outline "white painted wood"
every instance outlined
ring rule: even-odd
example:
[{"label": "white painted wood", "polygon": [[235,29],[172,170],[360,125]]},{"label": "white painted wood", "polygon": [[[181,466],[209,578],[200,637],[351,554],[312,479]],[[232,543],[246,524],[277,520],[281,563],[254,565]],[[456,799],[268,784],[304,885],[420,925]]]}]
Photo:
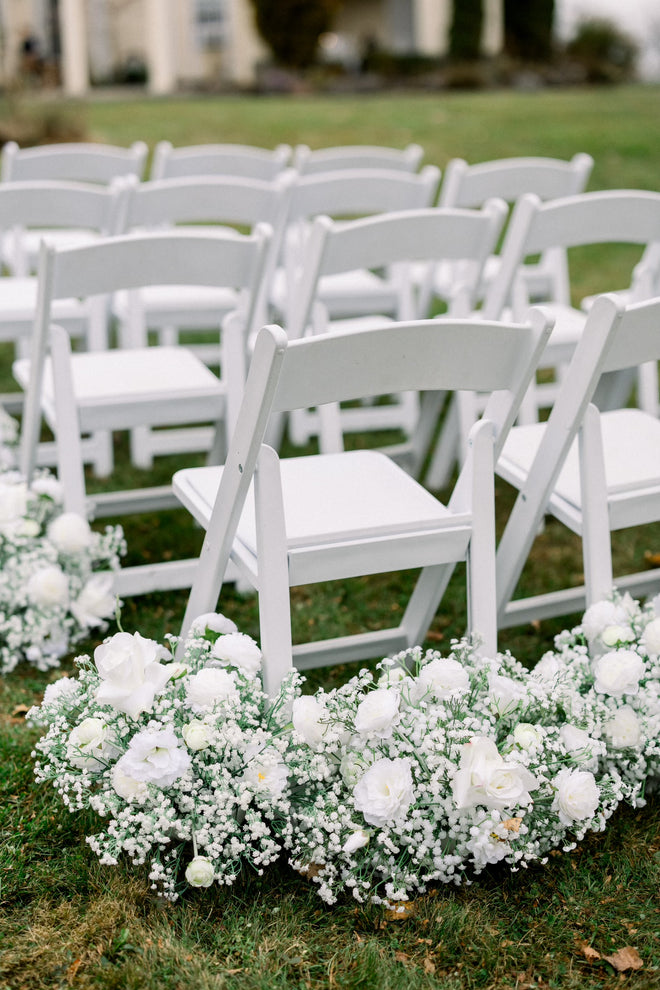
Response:
[{"label": "white painted wood", "polygon": [[292,165],[301,174],[306,175],[343,169],[369,168],[374,169],[382,168],[399,170],[413,173],[418,171],[424,154],[423,148],[416,144],[411,144],[402,149],[369,145],[358,145],[327,147],[312,150],[309,146],[301,144],[294,147]]},{"label": "white painted wood", "polygon": [[169,141],[160,141],[156,146],[150,176],[151,181],[171,178],[210,175],[232,175],[268,181],[272,180],[289,165],[291,156],[291,147],[283,143],[272,149],[267,149],[254,146],[231,144],[209,144],[179,147],[175,148]]}]

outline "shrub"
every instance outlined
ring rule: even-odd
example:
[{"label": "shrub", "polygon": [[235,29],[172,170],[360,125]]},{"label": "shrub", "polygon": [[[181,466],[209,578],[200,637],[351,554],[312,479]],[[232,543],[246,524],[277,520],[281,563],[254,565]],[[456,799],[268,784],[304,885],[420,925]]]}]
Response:
[{"label": "shrub", "polygon": [[584,69],[586,81],[596,83],[619,82],[634,77],[638,50],[636,43],[613,23],[606,19],[595,18],[582,21],[578,26],[575,36],[567,46],[567,54]]},{"label": "shrub", "polygon": [[276,62],[283,66],[294,68],[306,68],[314,63],[318,48],[320,36],[331,29],[340,0],[252,0],[255,11],[257,29],[270,49]]}]

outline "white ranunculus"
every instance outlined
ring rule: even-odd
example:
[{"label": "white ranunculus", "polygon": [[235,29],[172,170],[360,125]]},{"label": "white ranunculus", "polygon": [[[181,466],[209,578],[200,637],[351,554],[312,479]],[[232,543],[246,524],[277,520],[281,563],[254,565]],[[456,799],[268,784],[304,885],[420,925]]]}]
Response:
[{"label": "white ranunculus", "polygon": [[235,674],[224,669],[207,667],[192,675],[186,681],[186,699],[192,710],[199,713],[210,710],[217,702],[238,700]]},{"label": "white ranunculus", "polygon": [[660,655],[660,618],[655,618],[649,622],[645,628],[641,637],[641,643],[642,647],[649,655],[656,656]]},{"label": "white ranunculus", "polygon": [[436,699],[440,700],[459,696],[469,690],[470,678],[463,665],[453,658],[437,658],[422,667],[417,679],[417,689],[416,693],[419,698],[429,694]]},{"label": "white ranunculus", "polygon": [[113,615],[116,607],[116,597],[113,590],[114,581],[113,574],[106,572],[99,572],[91,576],[85,584],[78,597],[72,602],[70,607],[72,613],[80,625],[93,628],[103,625],[105,619]]},{"label": "white ranunculus", "polygon": [[380,688],[368,693],[357,707],[355,718],[355,731],[362,735],[373,734],[381,738],[387,738],[391,733],[394,725],[398,720],[399,715],[400,695],[396,690]]},{"label": "white ranunculus", "polygon": [[598,766],[598,759],[594,752],[594,744],[591,736],[584,730],[569,723],[564,723],[559,730],[560,740],[571,757],[586,769],[591,770],[596,770]]},{"label": "white ranunculus", "polygon": [[67,576],[58,565],[48,565],[35,572],[28,581],[26,589],[29,600],[36,606],[45,607],[65,606],[69,599],[69,585]]},{"label": "white ranunculus", "polygon": [[494,809],[514,809],[530,803],[529,791],[538,787],[538,781],[524,766],[512,760],[504,761],[494,742],[486,737],[474,737],[472,741],[462,746],[460,764],[454,775],[452,783],[452,792],[457,809],[468,808],[480,805]]},{"label": "white ranunculus", "polygon": [[108,759],[117,752],[116,748],[113,744],[108,725],[101,719],[97,717],[87,717],[69,733],[67,749],[68,758],[71,764],[81,769],[95,771],[104,769]]},{"label": "white ranunculus", "polygon": [[145,783],[151,783],[159,787],[168,787],[186,773],[192,763],[188,753],[180,744],[175,732],[170,726],[161,730],[145,729],[139,732],[131,739],[128,749],[118,761],[116,765],[123,774]]},{"label": "white ranunculus", "polygon": [[123,772],[119,762],[112,767],[110,775],[110,781],[113,788],[118,795],[129,803],[143,803],[148,797],[148,786],[143,782]]},{"label": "white ranunculus", "polygon": [[170,657],[170,653],[156,642],[142,637],[138,632],[133,635],[121,631],[95,649],[94,658],[101,682],[96,691],[96,699],[103,704],[109,704],[135,719],[143,712],[151,712],[155,697],[162,691],[172,672],[169,667],[161,665],[159,661]]},{"label": "white ranunculus", "polygon": [[349,835],[342,848],[343,852],[350,855],[368,844],[370,840],[370,833],[362,829],[358,829]]},{"label": "white ranunculus", "polygon": [[395,759],[382,758],[374,763],[360,778],[353,791],[353,803],[356,810],[362,813],[366,822],[376,826],[384,826],[393,821],[399,820],[405,817],[414,799],[414,786],[409,760],[401,758]]},{"label": "white ranunculus", "polygon": [[584,614],[581,625],[585,636],[590,643],[599,638],[608,626],[625,625],[628,615],[625,607],[621,604],[610,601],[600,601],[590,606]]},{"label": "white ranunculus", "polygon": [[293,701],[292,712],[292,720],[294,728],[309,746],[316,746],[321,742],[328,728],[327,717],[327,710],[314,696],[300,696]]},{"label": "white ranunculus", "polygon": [[214,644],[211,650],[211,655],[216,659],[234,665],[245,674],[249,676],[256,676],[261,669],[262,655],[257,643],[249,636],[239,632],[222,635]]},{"label": "white ranunculus", "polygon": [[255,751],[250,746],[246,754],[246,766],[243,776],[244,780],[258,793],[265,793],[274,799],[281,797],[286,788],[288,777],[288,770],[286,765],[281,759],[280,754],[273,750]]},{"label": "white ranunculus", "polygon": [[604,646],[610,648],[614,647],[619,643],[632,642],[635,637],[634,633],[630,626],[626,626],[618,624],[605,627],[601,634],[600,639]]},{"label": "white ranunculus", "polygon": [[576,769],[561,769],[553,781],[556,791],[553,807],[558,813],[561,822],[569,826],[578,821],[582,821],[591,817],[598,808],[600,793],[593,774],[589,771]]},{"label": "white ranunculus", "polygon": [[488,676],[489,692],[496,711],[500,716],[510,713],[516,709],[524,698],[526,694],[524,685],[506,676],[491,673]]},{"label": "white ranunculus", "polygon": [[199,751],[205,749],[210,745],[212,736],[209,726],[201,720],[193,719],[182,728],[182,735],[188,749],[195,751]]},{"label": "white ranunculus", "polygon": [[193,620],[190,630],[190,636],[203,635],[207,629],[220,634],[229,634],[237,632],[238,628],[234,622],[223,615],[219,613],[204,613]]},{"label": "white ranunculus", "polygon": [[185,872],[185,877],[188,883],[194,887],[209,887],[213,884],[215,877],[215,872],[211,860],[203,856],[195,856],[188,865]]},{"label": "white ranunculus", "polygon": [[543,742],[545,734],[543,729],[530,723],[518,723],[514,729],[513,734],[513,740],[521,749],[528,750],[532,750],[538,748]]},{"label": "white ranunculus", "polygon": [[632,707],[625,705],[617,710],[612,718],[607,721],[603,727],[606,738],[614,748],[621,749],[639,746],[642,735],[642,728],[638,717]]},{"label": "white ranunculus", "polygon": [[48,536],[50,540],[59,551],[66,554],[77,554],[81,553],[90,546],[92,539],[92,530],[86,519],[78,513],[66,512],[55,518],[48,527]]},{"label": "white ranunculus", "polygon": [[619,698],[626,694],[637,694],[639,689],[639,681],[645,672],[646,666],[640,655],[631,650],[617,650],[602,655],[594,661],[592,667],[595,678],[594,689],[599,693]]}]

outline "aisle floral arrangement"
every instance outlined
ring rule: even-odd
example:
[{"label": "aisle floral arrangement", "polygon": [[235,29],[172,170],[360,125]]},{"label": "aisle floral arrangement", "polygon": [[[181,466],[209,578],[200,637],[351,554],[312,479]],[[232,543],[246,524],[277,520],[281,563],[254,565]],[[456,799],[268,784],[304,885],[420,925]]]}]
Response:
[{"label": "aisle floral arrangement", "polygon": [[185,888],[231,883],[246,863],[260,871],[283,852],[294,868],[312,880],[328,904],[349,891],[359,902],[394,903],[414,896],[434,881],[459,883],[478,875],[488,864],[505,863],[513,870],[544,860],[552,849],[570,850],[589,831],[601,831],[620,801],[642,807],[646,787],[660,775],[660,620],[652,604],[643,608],[627,597],[590,607],[580,627],[564,633],[530,673],[508,654],[486,658],[468,641],[454,642],[448,657],[416,647],[381,662],[375,675],[365,670],[338,689],[304,696],[302,677],[293,671],[273,702],[261,692],[259,647],[218,614],[199,617],[176,662],[169,651],[138,634],[118,633],[95,650],[94,659],[79,657],[79,677],[57,680],[28,717],[48,729],[35,748],[37,778],[52,781],[69,810],[92,808],[104,817],[105,830],[87,840],[105,864],[116,863],[123,852],[136,864],[148,862],[152,885],[172,900]]},{"label": "aisle floral arrangement", "polygon": [[106,629],[106,619],[115,613],[117,605],[112,589],[113,575],[125,550],[121,527],[107,527],[104,533],[94,532],[85,518],[63,510],[61,486],[50,472],[40,471],[29,486],[17,471],[6,468],[12,456],[4,422],[2,452],[4,469],[0,471],[0,673],[7,674],[21,661],[28,661],[42,671],[59,664],[60,658],[93,629]]}]

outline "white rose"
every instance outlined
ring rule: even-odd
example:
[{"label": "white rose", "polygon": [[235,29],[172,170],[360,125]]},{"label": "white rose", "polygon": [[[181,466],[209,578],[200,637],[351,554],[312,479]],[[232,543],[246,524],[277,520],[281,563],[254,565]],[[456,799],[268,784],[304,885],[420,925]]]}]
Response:
[{"label": "white rose", "polygon": [[632,630],[629,626],[617,625],[611,625],[606,627],[601,634],[600,639],[604,646],[609,647],[614,647],[621,642],[631,642],[635,638]]},{"label": "white rose", "polygon": [[86,519],[77,513],[67,512],[60,515],[51,522],[48,528],[48,538],[60,552],[68,554],[79,554],[89,547],[92,540],[92,531]]},{"label": "white rose", "polygon": [[361,734],[373,734],[385,739],[391,734],[393,726],[398,719],[400,700],[400,696],[396,690],[384,689],[376,689],[368,694],[358,706],[355,717],[355,730]]},{"label": "white rose", "polygon": [[63,606],[68,603],[69,593],[68,579],[59,566],[50,565],[40,569],[31,576],[27,583],[26,591],[29,599],[35,606],[48,607]]},{"label": "white rose", "polygon": [[273,751],[253,752],[251,747],[246,754],[246,768],[243,776],[245,781],[257,792],[264,792],[274,799],[281,797],[285,790],[288,779],[288,769],[281,759],[279,753]]},{"label": "white rose", "polygon": [[543,742],[544,736],[544,732],[541,728],[530,723],[520,723],[514,728],[513,735],[513,740],[521,749],[530,750],[538,748]]},{"label": "white rose", "polygon": [[114,579],[112,574],[105,572],[101,572],[92,575],[85,584],[78,597],[71,604],[70,609],[79,624],[86,627],[94,628],[104,624],[104,619],[113,615],[116,607],[116,597],[113,591]]},{"label": "white rose", "polygon": [[153,784],[159,787],[168,787],[187,772],[191,763],[190,755],[181,747],[173,729],[169,727],[161,730],[147,729],[140,731],[131,739],[128,749],[116,764],[120,772],[139,781]]},{"label": "white rose", "polygon": [[327,717],[327,710],[314,696],[300,696],[293,701],[292,712],[292,720],[294,728],[303,738],[308,745],[315,746],[321,742],[329,724],[323,719]]},{"label": "white rose", "polygon": [[117,795],[130,803],[143,803],[148,797],[148,789],[146,784],[123,772],[119,762],[112,767],[110,778],[111,784]]},{"label": "white rose", "polygon": [[248,676],[256,676],[261,669],[262,655],[257,643],[248,635],[238,632],[222,635],[214,644],[210,654],[215,658],[235,666]]},{"label": "white rose", "polygon": [[605,736],[613,747],[619,749],[634,747],[638,746],[642,737],[641,724],[634,710],[627,704],[618,709],[612,718],[605,723],[604,728]]},{"label": "white rose", "polygon": [[160,664],[158,660],[170,657],[170,653],[154,641],[144,638],[137,632],[132,635],[121,631],[95,649],[94,660],[102,682],[96,690],[96,699],[103,704],[109,704],[135,719],[143,712],[151,712],[155,697],[162,691],[171,674],[171,669]]},{"label": "white rose", "polygon": [[370,833],[362,829],[358,829],[349,836],[342,847],[342,851],[349,855],[367,845],[370,840]]},{"label": "white rose", "polygon": [[85,719],[70,732],[67,747],[67,756],[72,765],[80,768],[94,771],[104,769],[108,758],[116,753],[116,748],[112,743],[108,726],[103,720],[97,717],[89,717]]},{"label": "white rose", "polygon": [[509,714],[516,709],[524,698],[526,693],[524,685],[506,676],[494,674],[488,674],[489,691],[496,712],[501,716]]},{"label": "white rose", "polygon": [[414,787],[410,764],[408,759],[390,759],[384,758],[375,762],[360,779],[354,789],[353,796],[354,807],[361,812],[368,823],[377,826],[384,826],[391,822],[405,817],[414,798]]},{"label": "white rose", "polygon": [[215,877],[215,872],[211,860],[206,857],[200,856],[195,856],[188,865],[185,872],[185,877],[188,883],[194,887],[209,887],[213,884]]},{"label": "white rose", "polygon": [[651,655],[655,656],[660,655],[660,618],[655,618],[649,622],[645,628],[641,638],[641,644],[644,651]]},{"label": "white rose", "polygon": [[615,697],[621,697],[625,694],[638,694],[640,678],[645,674],[646,666],[644,662],[636,652],[629,650],[617,650],[603,655],[594,661],[592,667],[595,678],[594,688],[597,692]]},{"label": "white rose", "polygon": [[480,805],[495,809],[509,809],[529,804],[531,799],[529,791],[538,787],[538,781],[525,767],[514,761],[504,761],[494,742],[486,737],[474,737],[471,742],[462,746],[460,764],[454,775],[452,783],[452,792],[457,808],[468,808]]},{"label": "white rose", "polygon": [[600,792],[593,775],[590,771],[574,769],[562,769],[557,775],[554,781],[556,793],[552,809],[557,811],[561,822],[569,826],[575,822],[590,818],[599,806]]},{"label": "white rose", "polygon": [[561,726],[559,733],[560,740],[571,757],[581,764],[585,769],[596,770],[598,766],[598,762],[593,739],[586,731],[571,724],[567,723]]},{"label": "white rose", "polygon": [[198,712],[208,711],[217,703],[223,701],[238,701],[238,693],[234,674],[223,669],[207,667],[187,679],[186,686],[186,698],[193,711]]},{"label": "white rose", "polygon": [[624,624],[628,616],[625,608],[620,604],[616,604],[611,601],[603,601],[592,604],[585,612],[581,624],[583,632],[588,641],[592,642],[600,637],[606,627]]},{"label": "white rose", "polygon": [[204,613],[193,620],[190,629],[190,635],[203,635],[207,629],[222,634],[229,634],[237,632],[238,628],[234,622],[223,615],[219,613]]},{"label": "white rose", "polygon": [[36,520],[28,518],[23,518],[16,523],[15,528],[13,528],[13,534],[17,536],[31,538],[38,536],[40,532],[40,525]]},{"label": "white rose", "polygon": [[187,747],[193,751],[200,751],[209,747],[211,740],[211,732],[209,728],[203,721],[195,719],[190,722],[182,728],[182,735]]},{"label": "white rose", "polygon": [[419,698],[429,694],[439,700],[458,696],[466,692],[470,685],[470,676],[461,663],[452,658],[436,658],[422,668],[417,679],[418,688],[416,692]]}]

